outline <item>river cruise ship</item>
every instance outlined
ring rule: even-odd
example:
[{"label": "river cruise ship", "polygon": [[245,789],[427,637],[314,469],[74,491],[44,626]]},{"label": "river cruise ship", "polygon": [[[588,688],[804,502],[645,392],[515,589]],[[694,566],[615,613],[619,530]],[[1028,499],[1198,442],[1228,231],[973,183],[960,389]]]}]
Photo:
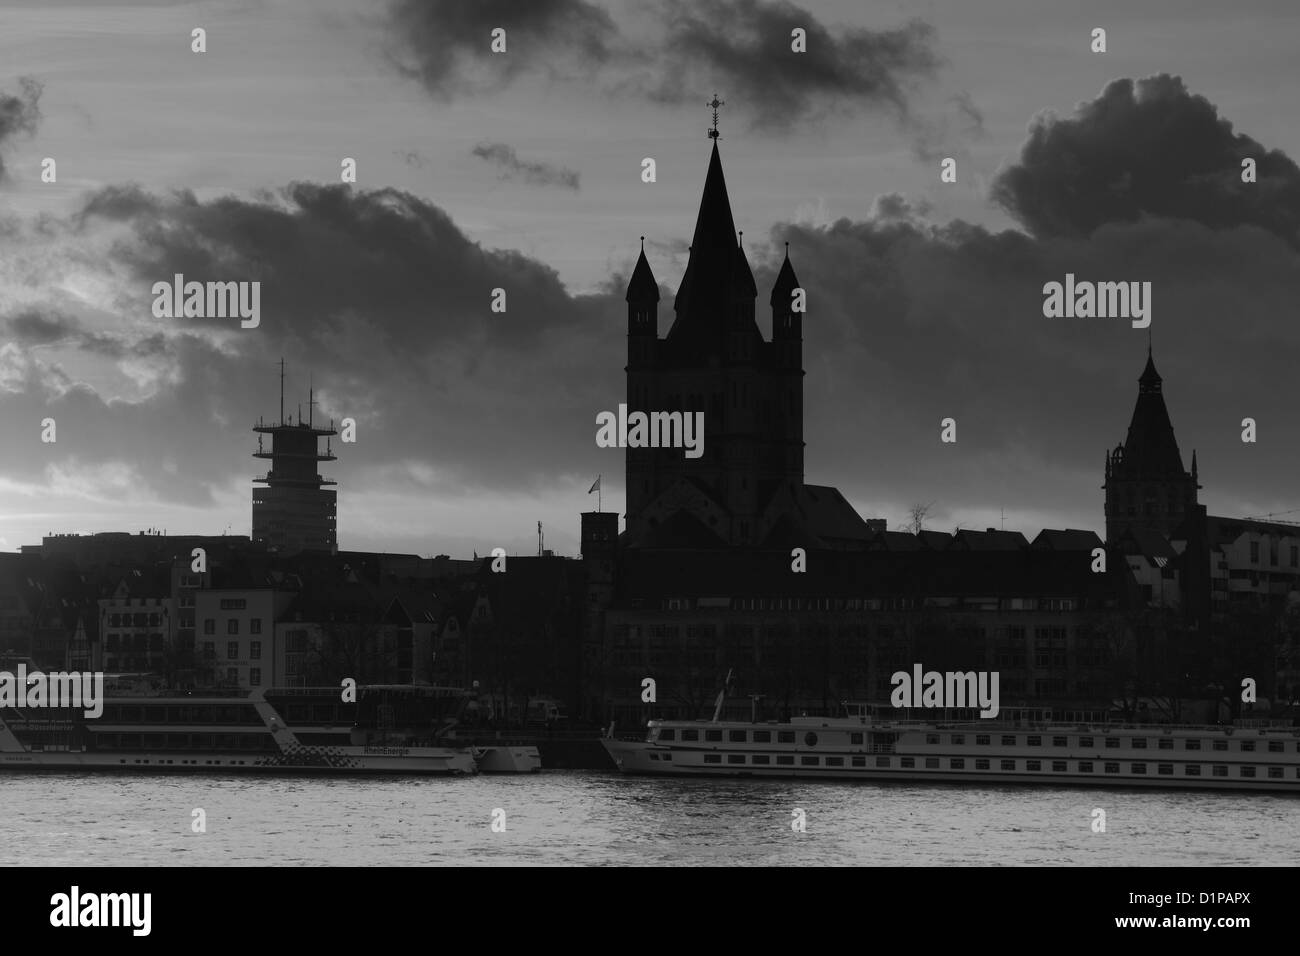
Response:
[{"label": "river cruise ship", "polygon": [[618,740],[610,733],[601,741],[620,771],[631,774],[818,778],[848,780],[1006,784],[1040,784],[1283,791],[1300,792],[1300,728],[1292,726],[1206,726],[1096,722],[1081,723],[1052,718],[1050,711],[1004,709],[999,719],[982,719],[973,713],[950,720],[892,720],[864,711],[840,718],[798,717],[783,722],[650,720],[644,740]]},{"label": "river cruise ship", "polygon": [[242,693],[156,691],[105,696],[102,713],[92,720],[79,708],[0,708],[0,770],[62,770],[260,772],[323,774],[472,774],[478,772],[534,772],[541,767],[536,747],[455,745],[440,738],[457,723],[454,716],[465,697],[459,689],[408,685],[358,686],[356,702],[343,702],[338,688],[275,688]]}]

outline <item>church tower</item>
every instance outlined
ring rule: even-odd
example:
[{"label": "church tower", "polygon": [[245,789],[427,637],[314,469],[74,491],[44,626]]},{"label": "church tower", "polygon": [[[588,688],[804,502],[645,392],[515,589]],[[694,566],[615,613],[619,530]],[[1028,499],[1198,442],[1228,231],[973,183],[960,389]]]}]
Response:
[{"label": "church tower", "polygon": [[1105,511],[1107,544],[1114,543],[1128,531],[1141,528],[1153,529],[1166,536],[1170,535],[1197,506],[1198,477],[1195,451],[1190,472],[1185,471],[1162,392],[1162,380],[1156,370],[1149,347],[1146,366],[1139,380],[1139,393],[1125,442],[1107,453],[1105,475]]},{"label": "church tower", "polygon": [[688,459],[680,448],[630,447],[626,449],[627,527],[631,546],[664,542],[665,536],[700,546],[756,546],[772,522],[770,505],[780,489],[795,495],[803,484],[803,441],[802,294],[797,305],[793,293],[798,284],[787,252],[771,295],[773,338],[766,341],[756,321],[757,288],[732,213],[717,141],[715,96],[711,153],[686,268],[674,299],[674,320],[662,340],[658,335],[658,288],[643,247],[627,289],[628,324],[627,399],[628,411],[703,413],[703,455]]}]

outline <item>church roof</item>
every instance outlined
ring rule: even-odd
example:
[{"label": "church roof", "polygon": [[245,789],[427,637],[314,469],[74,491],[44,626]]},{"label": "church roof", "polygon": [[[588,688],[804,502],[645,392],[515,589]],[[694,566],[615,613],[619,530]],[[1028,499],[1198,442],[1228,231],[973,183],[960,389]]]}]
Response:
[{"label": "church roof", "polygon": [[786,255],[774,285],[770,298],[770,305],[775,308],[779,304],[789,307],[791,300],[791,292],[800,285],[790,262],[787,242]]},{"label": "church roof", "polygon": [[657,303],[660,298],[658,286],[642,248],[640,255],[637,261],[627,289],[626,302],[646,302]]},{"label": "church roof", "polygon": [[1150,478],[1181,477],[1185,475],[1174,432],[1161,389],[1161,379],[1156,369],[1149,349],[1146,366],[1139,380],[1139,393],[1123,449],[1123,462],[1117,466],[1119,478]]}]

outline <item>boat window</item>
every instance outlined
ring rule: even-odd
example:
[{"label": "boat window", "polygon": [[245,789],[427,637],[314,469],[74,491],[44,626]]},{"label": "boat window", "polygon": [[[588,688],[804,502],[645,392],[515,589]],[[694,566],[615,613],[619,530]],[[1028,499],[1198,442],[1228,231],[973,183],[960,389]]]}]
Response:
[{"label": "boat window", "polygon": [[844,766],[844,758],[840,757],[828,756],[826,759],[826,765],[829,766],[840,767]]},{"label": "boat window", "polygon": [[806,746],[813,747],[817,745],[818,741],[818,737],[816,733],[809,731],[811,732],[806,733],[804,740]]},{"label": "boat window", "polygon": [[1001,760],[1000,767],[1002,771],[1014,771],[1016,768],[1016,763],[1014,759],[1005,759]]},{"label": "boat window", "polygon": [[976,735],[975,742],[977,746],[986,746],[990,745],[990,735],[984,734],[982,735]]},{"label": "boat window", "polygon": [[1068,747],[1068,738],[1064,736],[1054,736],[1051,744],[1055,747]]},{"label": "boat window", "polygon": [[1001,746],[1016,746],[1016,737],[1013,735],[1003,735],[1001,738]]},{"label": "boat window", "polygon": [[778,731],[778,743],[795,743],[795,735],[793,731]]},{"label": "boat window", "polygon": [[1063,773],[1068,771],[1067,761],[1054,761],[1052,764],[1052,772],[1061,772]]},{"label": "boat window", "polygon": [[939,768],[939,757],[927,757],[925,765],[927,769],[935,769]]},{"label": "boat window", "polygon": [[726,761],[730,764],[745,764],[745,755],[741,754],[729,754]]},{"label": "boat window", "polygon": [[681,741],[699,741],[699,731],[696,729],[682,729]]},{"label": "boat window", "polygon": [[1158,749],[1165,750],[1169,750],[1173,749],[1173,745],[1174,743],[1172,738],[1162,737],[1158,739]]},{"label": "boat window", "polygon": [[671,762],[673,759],[673,754],[670,752],[666,752],[661,755],[661,760]]},{"label": "boat window", "polygon": [[1228,777],[1228,767],[1225,765],[1213,765],[1213,775],[1216,777]]},{"label": "boat window", "polygon": [[1130,765],[1131,772],[1135,774],[1146,774],[1146,764],[1138,762]]},{"label": "boat window", "polygon": [[1080,761],[1078,764],[1078,769],[1080,773],[1093,773],[1093,763],[1090,761]]},{"label": "boat window", "polygon": [[[900,760],[900,764],[901,768],[908,769],[914,768],[915,765],[913,757],[902,757]],[[1300,768],[1298,768],[1298,774],[1300,774]]]},{"label": "boat window", "polygon": [[1278,753],[1283,752],[1284,748],[1283,741],[1268,741],[1268,751],[1272,753]]},{"label": "boat window", "polygon": [[1079,738],[1079,746],[1082,748],[1092,748],[1095,746],[1093,737],[1089,736],[1083,736]]},{"label": "boat window", "polygon": [[940,738],[938,734],[927,734],[925,738],[926,744],[939,744]]},{"label": "boat window", "polygon": [[802,755],[800,761],[801,765],[808,766],[818,766],[820,758],[816,756]]},{"label": "boat window", "polygon": [[1041,762],[1037,760],[1028,760],[1025,768],[1029,771],[1041,771]]},{"label": "boat window", "polygon": [[1118,774],[1120,771],[1120,765],[1116,762],[1107,762],[1104,766],[1104,772],[1110,774]]},{"label": "boat window", "polygon": [[1201,775],[1201,769],[1199,765],[1191,764],[1185,765],[1184,772],[1186,776],[1197,776]]},{"label": "boat window", "polygon": [[794,761],[794,757],[791,755],[777,755],[776,762],[779,765],[793,765]]},{"label": "boat window", "polygon": [[753,732],[753,741],[756,743],[771,743],[771,732],[766,730],[757,730]]},{"label": "boat window", "polygon": [[1041,736],[1032,735],[1027,738],[1027,746],[1041,746]]},{"label": "boat window", "polygon": [[722,734],[721,730],[705,730],[705,740],[711,742],[720,742],[722,739]]},{"label": "boat window", "polygon": [[965,736],[960,734],[953,734],[951,737],[951,744],[957,746],[964,745],[965,741]]},{"label": "boat window", "polygon": [[704,756],[704,763],[721,763],[721,755],[714,753],[706,753]]},{"label": "boat window", "polygon": [[658,735],[659,741],[675,741],[675,730],[671,728],[660,728]]},{"label": "boat window", "polygon": [[736,730],[734,729],[729,731],[729,742],[746,742],[747,738],[747,732],[744,730]]},{"label": "boat window", "polygon": [[1212,747],[1214,751],[1228,751],[1228,741],[1221,739],[1216,739],[1212,741]]},{"label": "boat window", "polygon": [[988,771],[990,768],[990,761],[986,758],[982,758],[975,761],[975,767],[977,771]]},{"label": "boat window", "polygon": [[1114,737],[1107,737],[1105,740],[1105,748],[1110,749],[1118,749],[1121,745],[1121,739]]},{"label": "boat window", "polygon": [[751,759],[753,764],[758,765],[770,765],[770,757],[767,755],[753,755]]},{"label": "boat window", "polygon": [[1175,772],[1172,764],[1162,763],[1158,765],[1158,774],[1163,775],[1171,775]]},{"label": "boat window", "polygon": [[1201,741],[1198,739],[1189,738],[1184,740],[1184,746],[1186,750],[1201,750]]},{"label": "boat window", "polygon": [[[875,763],[876,767],[881,768],[888,768],[891,764],[891,758],[887,756],[877,756]],[[854,757],[852,760],[854,766],[865,766],[865,758],[861,757]]]},{"label": "boat window", "polygon": [[1243,752],[1252,752],[1256,749],[1254,741],[1241,740],[1240,745],[1240,750]]},{"label": "boat window", "polygon": [[1147,749],[1147,742],[1146,738],[1140,737],[1131,738],[1131,746],[1135,749]]},{"label": "boat window", "polygon": [[960,770],[964,769],[964,758],[950,758],[950,769]]},{"label": "boat window", "polygon": [[1268,767],[1268,777],[1271,779],[1279,779],[1283,778],[1283,767]]},{"label": "boat window", "polygon": [[850,741],[851,745],[862,745],[864,741],[864,735],[859,732],[850,732]]},{"label": "boat window", "polygon": [[1240,777],[1255,777],[1256,775],[1254,766],[1240,766]]}]

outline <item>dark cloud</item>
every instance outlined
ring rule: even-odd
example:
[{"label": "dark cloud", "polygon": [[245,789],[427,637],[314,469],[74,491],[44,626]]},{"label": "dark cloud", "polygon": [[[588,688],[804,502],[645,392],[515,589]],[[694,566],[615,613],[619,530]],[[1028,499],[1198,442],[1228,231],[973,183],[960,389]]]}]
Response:
[{"label": "dark cloud", "polygon": [[[907,86],[914,80],[930,76],[939,65],[932,26],[914,19],[897,29],[880,31],[828,27],[802,8],[782,0],[662,0],[666,33],[662,42],[661,78],[653,93],[659,99],[678,103],[697,96],[704,87],[723,89],[752,116],[758,127],[785,128],[799,121],[870,106],[887,106],[905,115]],[[792,52],[792,31],[798,27],[806,31],[807,53]]]},{"label": "dark cloud", "polygon": [[[499,88],[530,69],[557,73],[557,62],[587,71],[606,61],[618,32],[605,10],[583,0],[410,0],[395,0],[390,7],[389,25],[396,47],[392,57],[403,72],[419,79],[429,91],[443,98],[471,90]],[[498,27],[506,31],[506,53],[491,52],[492,31]]]},{"label": "dark cloud", "polygon": [[[1300,168],[1280,150],[1268,150],[1251,137],[1236,132],[1205,97],[1189,93],[1180,78],[1163,74],[1139,80],[1122,79],[1111,82],[1095,100],[1081,104],[1072,117],[1041,116],[1033,122],[1018,162],[996,177],[992,197],[1037,236],[1085,236],[1104,223],[1133,221],[1145,216],[1189,219],[1216,228],[1255,224],[1300,247]],[[1247,157],[1257,160],[1257,183],[1243,183],[1241,161]]]},{"label": "dark cloud", "polygon": [[[20,91],[17,95],[0,93],[0,149],[4,146],[7,140],[20,133],[34,133],[41,119],[39,103],[43,88],[41,84],[31,77],[23,77],[19,79]],[[0,159],[0,181],[4,180],[7,175],[2,156]]]},{"label": "dark cloud", "polygon": [[524,161],[519,159],[514,148],[506,144],[484,142],[475,146],[472,151],[474,155],[498,166],[500,178],[507,179],[522,178],[525,182],[538,185],[556,185],[575,190],[579,189],[579,175],[576,171],[540,162]]},{"label": "dark cloud", "polygon": [[984,135],[984,116],[982,112],[976,105],[968,92],[963,92],[953,96],[951,100],[955,105],[960,115],[966,122],[966,132],[971,135],[980,136]]}]

